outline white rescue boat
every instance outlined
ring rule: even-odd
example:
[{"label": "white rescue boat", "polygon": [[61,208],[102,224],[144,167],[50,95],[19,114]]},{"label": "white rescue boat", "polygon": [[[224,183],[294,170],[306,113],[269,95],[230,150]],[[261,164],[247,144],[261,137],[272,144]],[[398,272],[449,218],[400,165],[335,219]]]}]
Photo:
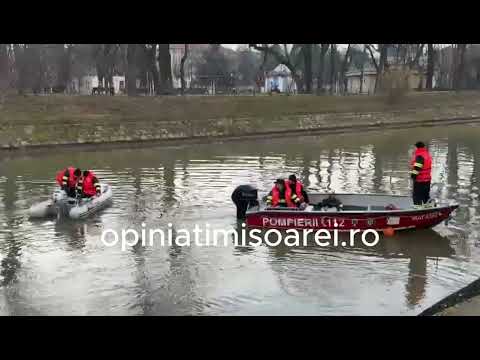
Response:
[{"label": "white rescue boat", "polygon": [[82,218],[90,215],[102,209],[111,204],[113,194],[111,187],[107,184],[101,184],[101,194],[90,198],[74,198],[67,196],[66,192],[60,189],[54,191],[51,199],[32,205],[29,210],[29,214],[31,218],[41,218],[57,216],[58,217],[64,216],[74,219]]}]

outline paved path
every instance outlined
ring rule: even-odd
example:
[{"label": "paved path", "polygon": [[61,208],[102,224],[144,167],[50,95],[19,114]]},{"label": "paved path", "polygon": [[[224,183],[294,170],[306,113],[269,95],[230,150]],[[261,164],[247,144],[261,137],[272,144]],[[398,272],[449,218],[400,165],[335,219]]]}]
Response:
[{"label": "paved path", "polygon": [[480,316],[480,296],[473,297],[475,298],[468,299],[463,302],[448,308],[434,315],[436,316]]}]

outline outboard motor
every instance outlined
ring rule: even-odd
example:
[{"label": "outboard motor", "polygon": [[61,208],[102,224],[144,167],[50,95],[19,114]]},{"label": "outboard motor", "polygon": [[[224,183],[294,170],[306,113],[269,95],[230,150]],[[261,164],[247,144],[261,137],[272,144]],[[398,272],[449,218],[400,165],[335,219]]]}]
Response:
[{"label": "outboard motor", "polygon": [[258,191],[253,187],[249,185],[239,185],[233,192],[231,196],[232,200],[236,206],[237,210],[237,219],[244,219],[246,215],[246,212],[249,207],[257,206],[259,205],[258,198]]}]

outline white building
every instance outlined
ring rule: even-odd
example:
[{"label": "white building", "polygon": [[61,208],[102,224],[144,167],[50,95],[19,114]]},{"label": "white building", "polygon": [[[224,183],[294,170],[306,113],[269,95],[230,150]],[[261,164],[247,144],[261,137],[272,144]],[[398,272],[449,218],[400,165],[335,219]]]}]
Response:
[{"label": "white building", "polygon": [[285,65],[279,64],[275,69],[266,73],[264,86],[261,91],[267,93],[276,90],[280,91],[282,93],[287,93],[296,92],[297,90],[296,84],[292,77],[291,72]]},{"label": "white building", "polygon": [[366,68],[362,71],[355,68],[351,69],[353,70],[346,72],[345,76],[347,79],[347,93],[352,94],[373,94],[375,89],[376,75],[376,70],[372,68]]},{"label": "white building", "polygon": [[[370,95],[375,93],[375,86],[377,75],[376,69],[369,67],[364,69],[363,74],[362,71],[354,68],[346,73],[345,75],[347,79],[347,93],[352,94],[363,94]],[[417,70],[409,70],[407,79],[408,83],[408,87],[410,90],[425,89],[426,85],[426,74],[423,73]],[[432,87],[435,88],[436,84],[436,79],[435,75],[432,79]],[[396,69],[394,66],[391,66],[392,71]]]}]

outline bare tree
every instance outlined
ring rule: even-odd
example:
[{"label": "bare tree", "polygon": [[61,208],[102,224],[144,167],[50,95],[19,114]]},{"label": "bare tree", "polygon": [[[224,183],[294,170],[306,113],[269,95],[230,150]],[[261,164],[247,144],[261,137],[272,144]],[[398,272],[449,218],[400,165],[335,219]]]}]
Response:
[{"label": "bare tree", "polygon": [[152,78],[151,81],[153,84],[154,89],[156,94],[160,94],[159,74],[157,66],[156,58],[157,48],[157,44],[146,44],[145,49],[146,54],[147,58],[148,67],[149,71],[147,73],[147,77],[149,72],[150,73]]},{"label": "bare tree", "polygon": [[26,89],[27,83],[27,78],[28,74],[27,73],[25,57],[24,55],[25,49],[28,45],[26,44],[13,44],[14,52],[14,57],[15,69],[17,77],[17,83],[16,81],[17,90],[19,95],[23,95]]},{"label": "bare tree", "polygon": [[312,91],[312,44],[304,44],[302,49],[303,51],[304,60],[305,76],[305,84],[306,92],[310,94]]},{"label": "bare tree", "polygon": [[465,60],[466,48],[467,44],[456,44],[456,50],[454,53],[454,64],[453,85],[453,89],[457,90],[461,89],[464,85]]},{"label": "bare tree", "polygon": [[10,70],[9,66],[10,62],[9,57],[9,44],[0,44],[0,107],[3,103],[5,94],[9,87],[10,83]]},{"label": "bare tree", "polygon": [[67,85],[70,80],[71,76],[72,44],[54,44],[52,48],[53,52],[53,60],[56,66],[56,81],[53,85],[62,89],[66,89]]},{"label": "bare tree", "polygon": [[317,94],[319,94],[323,93],[324,77],[325,60],[325,56],[330,46],[330,44],[321,44],[320,55],[318,72],[317,79]]},{"label": "bare tree", "polygon": [[427,73],[426,84],[426,88],[430,90],[433,88],[433,84],[434,66],[434,51],[433,44],[428,44],[427,49]]},{"label": "bare tree", "polygon": [[414,67],[419,65],[419,61],[424,52],[424,48],[425,44],[416,44],[415,47],[416,47],[416,51],[414,56],[413,58],[409,58],[408,65],[410,69],[413,69]]},{"label": "bare tree", "polygon": [[[381,86],[381,84],[383,73],[386,67],[388,67],[387,60],[387,53],[389,44],[380,44],[376,47],[372,44],[365,44],[366,48],[370,54],[372,62],[376,70],[375,93]],[[379,60],[377,64],[376,58],[373,51],[379,52]]]},{"label": "bare tree", "polygon": [[181,94],[184,95],[185,90],[186,86],[185,81],[185,63],[188,57],[188,54],[189,48],[188,44],[185,44],[184,47],[184,51],[183,55],[181,59],[180,68],[181,88]]},{"label": "bare tree", "polygon": [[348,87],[347,79],[345,75],[350,64],[351,60],[350,52],[351,50],[351,44],[348,44],[344,57],[341,68],[340,77],[341,80],[343,85],[341,91],[343,94],[347,92],[347,85]]},{"label": "bare tree", "polygon": [[330,94],[334,94],[335,82],[335,77],[336,71],[335,64],[336,48],[336,44],[331,44],[330,51]]},{"label": "bare tree", "polygon": [[136,54],[137,44],[127,44],[127,77],[126,82],[127,92],[128,96],[137,96],[136,79]]},{"label": "bare tree", "polygon": [[[170,44],[158,44],[158,59],[160,78],[159,85],[159,89],[160,93],[166,94],[170,93],[173,87],[171,60],[170,49]],[[159,92],[156,93],[159,94]]]},{"label": "bare tree", "polygon": [[118,59],[117,59],[119,50],[120,48],[120,44],[96,44],[93,49],[93,55],[95,60],[98,80],[101,86],[105,81],[105,87],[109,88],[113,86],[113,77]]}]

